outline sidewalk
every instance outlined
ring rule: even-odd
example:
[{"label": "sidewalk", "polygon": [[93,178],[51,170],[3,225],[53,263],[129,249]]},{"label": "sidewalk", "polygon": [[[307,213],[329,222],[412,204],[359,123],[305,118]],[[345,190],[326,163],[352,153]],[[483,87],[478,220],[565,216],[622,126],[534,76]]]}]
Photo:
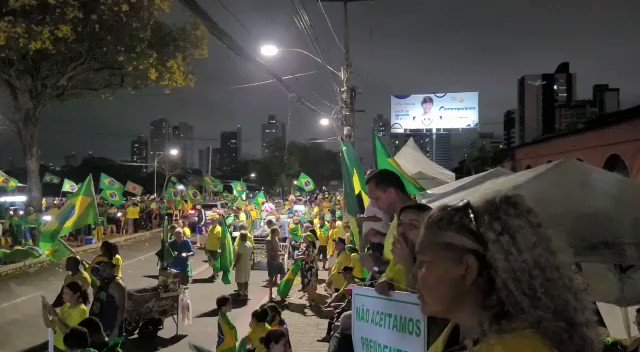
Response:
[{"label": "sidewalk", "polygon": [[[303,294],[299,290],[301,286],[299,282],[292,286],[291,292],[283,309],[283,316],[288,326],[293,351],[318,352],[326,352],[328,349],[328,343],[322,343],[315,341],[325,335],[328,321],[328,315],[322,317],[323,313],[318,309],[310,310],[307,306],[306,296],[302,298],[298,298]],[[327,271],[319,271],[320,282],[325,282],[327,275]],[[322,285],[318,284],[318,292],[326,296],[322,289]]]},{"label": "sidewalk", "polygon": [[[28,268],[50,261],[44,256],[41,257],[24,261],[19,263],[9,264],[0,266],[0,274],[15,270]],[[156,229],[154,230],[136,233],[132,235],[114,235],[104,236],[104,239],[114,243],[120,243],[139,238],[146,235],[150,235],[154,233],[158,233],[163,229]],[[98,249],[102,243],[94,243],[94,244],[77,247],[72,247],[75,253],[80,253],[94,249]]]}]

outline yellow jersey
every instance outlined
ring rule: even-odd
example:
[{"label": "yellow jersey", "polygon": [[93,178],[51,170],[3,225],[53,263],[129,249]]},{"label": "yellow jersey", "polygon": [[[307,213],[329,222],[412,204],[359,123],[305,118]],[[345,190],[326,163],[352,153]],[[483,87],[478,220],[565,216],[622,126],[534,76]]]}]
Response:
[{"label": "yellow jersey", "polygon": [[505,352],[552,352],[556,350],[547,344],[534,330],[520,330],[485,340],[481,342],[470,351],[477,352],[492,352],[496,351]]},{"label": "yellow jersey", "polygon": [[64,285],[74,281],[80,283],[81,287],[87,290],[90,288],[91,284],[91,279],[89,274],[83,270],[80,270],[77,274],[73,275],[69,274],[67,274],[64,280]]},{"label": "yellow jersey", "polygon": [[257,352],[268,352],[264,345],[259,340],[266,335],[266,333],[272,328],[268,324],[264,323],[259,323],[252,327],[247,335],[248,340],[255,350]]},{"label": "yellow jersey", "polygon": [[205,245],[205,249],[208,250],[215,251],[219,251],[221,238],[222,230],[220,226],[216,225],[217,226],[213,227],[209,230],[207,239]]},{"label": "yellow jersey", "polygon": [[126,218],[129,219],[137,219],[139,218],[140,208],[131,206],[131,207],[126,208],[125,213],[126,211]]},{"label": "yellow jersey", "polygon": [[340,288],[344,285],[345,281],[341,273],[343,267],[351,265],[351,256],[345,250],[340,253],[336,261],[336,263],[333,267],[327,281],[330,281],[332,284],[332,288]]}]

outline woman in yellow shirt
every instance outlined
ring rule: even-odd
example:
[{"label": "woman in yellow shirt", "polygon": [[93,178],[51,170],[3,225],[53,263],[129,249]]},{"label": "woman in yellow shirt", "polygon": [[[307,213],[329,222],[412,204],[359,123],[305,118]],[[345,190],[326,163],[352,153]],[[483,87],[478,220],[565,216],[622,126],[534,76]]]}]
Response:
[{"label": "woman in yellow shirt", "polygon": [[54,345],[56,350],[61,351],[65,351],[65,346],[63,342],[64,335],[70,328],[78,325],[83,320],[88,317],[88,310],[86,306],[89,300],[88,292],[76,281],[72,281],[64,286],[62,296],[64,304],[57,312],[42,296],[42,308],[43,320],[46,327],[54,330]]},{"label": "woman in yellow shirt", "polygon": [[549,237],[535,212],[520,195],[501,195],[473,205],[467,200],[453,206],[445,205],[431,211],[424,220],[415,251],[419,298],[422,310],[432,316],[448,319],[459,325],[461,336],[466,336],[466,350],[477,352],[522,352],[599,351],[603,345],[597,338],[597,328],[591,314],[592,310],[570,275],[559,263]]}]

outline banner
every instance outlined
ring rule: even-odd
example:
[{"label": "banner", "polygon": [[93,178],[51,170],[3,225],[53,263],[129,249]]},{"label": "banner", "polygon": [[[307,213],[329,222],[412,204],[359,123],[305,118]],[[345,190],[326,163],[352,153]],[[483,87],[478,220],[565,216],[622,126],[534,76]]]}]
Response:
[{"label": "banner", "polygon": [[478,92],[462,92],[460,93],[440,93],[416,95],[395,95],[391,97],[391,133],[407,133],[413,130],[421,130],[439,128],[478,128]]},{"label": "banner", "polygon": [[377,294],[374,289],[363,287],[352,287],[352,333],[354,352],[391,351],[427,351],[426,317],[422,314],[416,294],[396,291],[391,298]]},{"label": "banner", "polygon": [[143,188],[143,187],[137,184],[130,181],[127,181],[126,185],[124,190],[139,196],[142,194]]}]

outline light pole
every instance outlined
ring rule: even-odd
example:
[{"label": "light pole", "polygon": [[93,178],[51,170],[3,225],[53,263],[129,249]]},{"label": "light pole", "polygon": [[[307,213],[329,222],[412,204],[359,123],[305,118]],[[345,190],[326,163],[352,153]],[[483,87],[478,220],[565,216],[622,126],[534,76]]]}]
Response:
[{"label": "light pole", "polygon": [[[154,195],[157,196],[157,165],[158,161],[166,154],[164,152],[160,152],[158,157],[157,152],[154,159]],[[169,150],[169,154],[172,156],[177,156],[179,152],[177,148],[173,148]]]},{"label": "light pole", "polygon": [[249,177],[251,179],[255,179],[257,175],[255,172],[251,172],[248,176],[245,176],[241,177],[240,181],[243,182],[244,182],[244,178]]}]

